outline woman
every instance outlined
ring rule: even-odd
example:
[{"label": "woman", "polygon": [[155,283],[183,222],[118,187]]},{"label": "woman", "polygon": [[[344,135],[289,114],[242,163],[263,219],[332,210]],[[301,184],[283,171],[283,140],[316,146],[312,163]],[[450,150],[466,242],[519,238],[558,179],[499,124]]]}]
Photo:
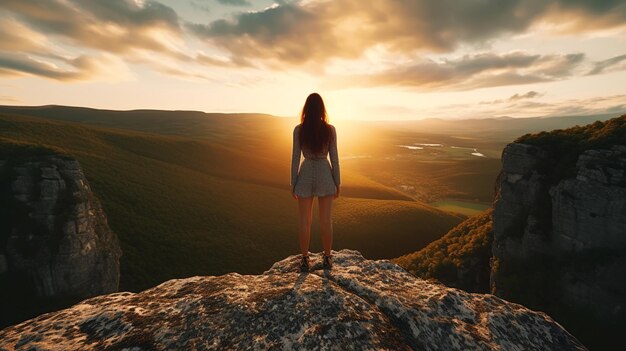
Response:
[{"label": "woman", "polygon": [[[321,236],[324,250],[323,259],[323,269],[330,269],[332,265],[331,253],[332,239],[332,230],[331,213],[332,201],[339,196],[340,188],[340,172],[337,149],[337,139],[335,127],[327,123],[327,115],[324,103],[320,95],[312,92],[307,98],[301,114],[301,123],[294,128],[291,173],[291,184],[293,197],[298,200],[299,210],[299,241],[302,256],[300,266],[301,271],[309,271],[309,258],[308,254],[313,203],[314,197],[318,198],[319,215]],[[304,156],[304,161],[300,165],[301,152]],[[327,157],[330,153],[330,165]]]}]

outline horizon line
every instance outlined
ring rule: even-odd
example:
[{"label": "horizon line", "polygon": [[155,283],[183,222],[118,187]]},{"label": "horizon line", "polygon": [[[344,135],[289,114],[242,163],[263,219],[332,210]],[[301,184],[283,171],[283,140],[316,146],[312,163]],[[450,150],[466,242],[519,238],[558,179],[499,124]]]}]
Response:
[{"label": "horizon line", "polygon": [[[120,109],[112,109],[82,106],[53,104],[37,105],[16,105],[0,104],[0,108],[42,108],[51,108],[56,107],[115,112],[157,111],[164,112],[183,112],[225,115],[261,115],[283,119],[296,119],[300,117],[296,115],[292,116],[283,116],[260,112],[213,112],[198,110],[175,109],[171,110],[148,108]],[[620,116],[626,114],[626,110],[622,112],[593,114],[565,115],[545,115],[518,117],[506,116],[499,116],[480,118],[476,117],[455,119],[451,118],[431,117],[398,119],[369,119],[343,118],[342,121],[382,122],[412,122],[433,120],[442,121],[457,121],[480,120],[496,120],[527,119],[565,118],[604,116]]]}]

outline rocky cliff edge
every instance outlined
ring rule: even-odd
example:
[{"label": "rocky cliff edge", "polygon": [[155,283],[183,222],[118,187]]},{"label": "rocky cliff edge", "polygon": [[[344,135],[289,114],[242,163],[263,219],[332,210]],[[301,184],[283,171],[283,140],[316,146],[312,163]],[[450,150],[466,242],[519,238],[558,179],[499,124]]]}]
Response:
[{"label": "rocky cliff edge", "polygon": [[[551,181],[559,158],[540,147],[519,143],[508,144],[503,153],[503,169],[500,175],[499,192],[494,208],[494,233],[493,254],[495,264],[492,271],[492,292],[504,298],[540,308],[553,307],[551,314],[557,319],[562,317],[556,307],[569,311],[576,311],[583,321],[594,317],[594,323],[625,323],[626,317],[626,145],[614,145],[609,149],[590,149],[581,153],[572,169],[572,176]],[[542,291],[540,295],[529,297],[527,291]]]},{"label": "rocky cliff edge", "polygon": [[117,291],[119,279],[119,263],[121,252],[117,236],[110,228],[99,200],[94,194],[77,160],[67,155],[51,153],[33,156],[0,158],[0,327],[16,323],[48,311],[70,306],[89,297]]},{"label": "rocky cliff edge", "polygon": [[416,278],[400,267],[386,260],[374,261],[365,259],[356,251],[343,250],[335,253],[335,265],[331,271],[321,270],[321,255],[312,255],[312,273],[297,273],[298,256],[291,256],[275,264],[263,274],[258,276],[233,274],[172,280],[140,293],[116,293],[88,299],[68,309],[43,315],[18,325],[0,331],[0,350],[138,350],[195,349],[199,350],[252,349],[471,350],[585,350],[580,343],[546,314],[532,311],[489,294],[472,294]]}]

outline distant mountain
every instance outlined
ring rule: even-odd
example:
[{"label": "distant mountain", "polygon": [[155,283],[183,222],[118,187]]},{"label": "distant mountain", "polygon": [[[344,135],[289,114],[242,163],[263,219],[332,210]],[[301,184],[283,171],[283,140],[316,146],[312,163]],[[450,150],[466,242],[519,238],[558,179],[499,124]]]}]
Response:
[{"label": "distant mountain", "polygon": [[428,119],[412,121],[405,121],[373,122],[382,128],[417,131],[422,130],[437,133],[452,135],[456,133],[468,134],[490,138],[496,138],[502,140],[512,140],[523,134],[539,132],[545,130],[550,130],[568,128],[577,125],[585,125],[594,122],[598,120],[603,121],[615,116],[615,114],[604,114],[600,115],[570,116],[521,118],[503,117],[479,119],[450,120],[438,119]]},{"label": "distant mountain", "polygon": [[230,131],[252,124],[256,127],[261,126],[257,121],[262,120],[264,125],[274,126],[287,122],[292,123],[289,119],[279,118],[265,114],[243,113],[207,113],[199,111],[171,111],[144,109],[123,111],[54,105],[44,106],[0,106],[0,113],[37,117],[62,121],[69,121],[109,127],[163,134],[205,137],[209,138],[225,131]]},{"label": "distant mountain", "polygon": [[[192,136],[208,136],[227,130],[232,131],[244,124],[251,126],[263,126],[294,125],[298,119],[280,117],[259,113],[212,113],[178,110],[172,111],[143,109],[123,111],[54,105],[38,106],[16,106],[0,105],[0,113],[25,115],[59,120],[85,123],[111,127],[158,133]],[[379,129],[421,131],[432,133],[451,134],[457,133],[482,135],[507,140],[513,139],[520,135],[547,130],[559,129],[588,124],[598,120],[602,121],[611,118],[615,114],[598,115],[516,118],[506,116],[481,119],[450,120],[435,118],[403,121],[399,120],[361,121],[352,121],[344,123]]]}]

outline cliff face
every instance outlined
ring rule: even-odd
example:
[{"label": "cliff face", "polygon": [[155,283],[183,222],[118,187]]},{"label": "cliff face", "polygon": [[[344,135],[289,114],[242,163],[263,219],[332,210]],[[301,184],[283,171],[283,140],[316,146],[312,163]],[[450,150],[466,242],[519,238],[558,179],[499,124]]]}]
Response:
[{"label": "cliff face", "polygon": [[553,162],[546,152],[539,147],[514,142],[505,148],[502,161],[503,167],[499,184],[500,193],[495,205],[496,245],[493,252],[496,257],[527,257],[542,253],[557,255],[579,254],[590,250],[603,249],[626,249],[626,146],[615,145],[611,150],[588,150],[581,154],[576,165],[576,177],[564,179],[556,184],[550,184],[546,165]]},{"label": "cliff face", "polygon": [[[589,334],[591,325],[603,332],[614,329],[621,323],[626,323],[626,146],[614,145],[609,149],[587,150],[580,153],[571,171],[560,169],[568,166],[559,160],[559,154],[544,146],[513,143],[505,147],[502,160],[503,168],[499,178],[499,193],[494,205],[493,222],[494,233],[493,254],[494,258],[491,277],[492,293],[527,306],[544,310],[560,322],[574,326],[571,331],[578,336],[576,329],[585,329]],[[556,178],[555,174],[570,174]],[[624,338],[616,334],[611,338]]]},{"label": "cliff face", "polygon": [[108,226],[106,217],[97,198],[93,194],[77,161],[67,156],[51,154],[0,161],[0,194],[3,206],[0,224],[0,279],[2,290],[0,326],[29,318],[48,310],[67,306],[92,296],[117,291],[119,279],[119,260],[121,252],[117,238]]},{"label": "cliff face", "polygon": [[335,265],[331,271],[321,271],[321,255],[312,255],[313,273],[297,273],[298,256],[292,256],[275,264],[261,276],[246,276],[233,274],[172,280],[140,293],[117,293],[85,300],[69,309],[43,315],[21,324],[0,331],[0,348],[11,350],[24,350],[36,347],[41,350],[69,350],[130,349],[136,350],[275,349],[498,350],[584,350],[583,346],[548,316],[502,300],[492,295],[471,294],[416,278],[389,261],[367,261],[356,251],[343,250],[335,253]]},{"label": "cliff face", "polygon": [[[496,182],[496,199],[492,211],[468,219],[422,250],[396,259],[399,264],[420,277],[435,278],[447,285],[477,292],[491,292],[503,298],[549,314],[592,349],[603,350],[626,344],[626,336],[623,332],[626,325],[626,145],[626,114],[603,122],[523,136],[505,148],[502,159],[502,170]],[[490,286],[475,283],[485,281],[479,277],[488,277]]]}]

